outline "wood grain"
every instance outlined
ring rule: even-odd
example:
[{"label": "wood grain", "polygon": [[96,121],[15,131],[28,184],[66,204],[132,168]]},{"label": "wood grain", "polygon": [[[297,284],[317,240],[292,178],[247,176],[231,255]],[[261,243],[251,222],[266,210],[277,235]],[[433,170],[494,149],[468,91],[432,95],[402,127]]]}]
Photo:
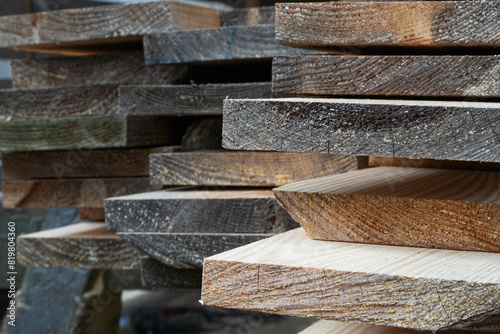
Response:
[{"label": "wood grain", "polygon": [[112,51],[116,52],[121,43],[130,48],[131,43],[136,49],[140,45],[140,41],[144,35],[178,30],[197,29],[220,26],[220,15],[221,9],[205,7],[192,4],[174,1],[159,1],[147,3],[126,4],[63,10],[30,14],[7,16],[0,18],[0,46],[19,50],[76,55],[92,54]]},{"label": "wood grain", "polygon": [[157,260],[150,258],[143,258],[141,261],[141,275],[143,287],[148,289],[169,288],[191,288],[196,289],[201,288],[202,270],[198,269],[180,269],[165,265]]},{"label": "wood grain", "polygon": [[298,226],[278,204],[271,190],[211,190],[207,191],[187,190],[179,191],[161,191],[106,199],[104,203],[108,229],[119,232],[214,233],[245,233],[272,234],[282,232]]},{"label": "wood grain", "polygon": [[500,4],[496,2],[470,2],[456,1],[436,2],[403,1],[399,2],[361,2],[276,4],[276,43],[297,47],[325,49],[344,46],[345,51],[358,53],[369,47],[408,47],[431,48],[470,47],[498,47],[500,43],[500,29],[497,23]]},{"label": "wood grain", "polygon": [[274,6],[266,6],[262,7],[238,8],[233,10],[227,11],[223,11],[221,14],[221,26],[246,26],[255,25],[270,24],[274,24],[275,20],[275,10]]},{"label": "wood grain", "polygon": [[307,153],[244,152],[222,151],[199,151],[195,152],[154,154],[150,158],[150,178],[152,184],[165,185],[243,186],[271,187],[322,176],[341,173],[358,169],[358,159],[354,156],[349,156]]},{"label": "wood grain", "polygon": [[123,269],[138,269],[140,265],[140,260],[145,256],[129,243],[121,239],[114,233],[107,231],[104,223],[82,223],[65,227],[19,236],[18,241],[18,256],[19,262],[26,266],[45,267],[57,267]]},{"label": "wood grain", "polygon": [[489,251],[500,252],[500,227],[497,223],[500,216],[500,172],[450,170],[397,167],[378,167],[335,176],[330,176],[293,183],[273,190],[281,206],[305,229],[308,236],[313,239],[393,245],[475,251]]},{"label": "wood grain", "polygon": [[15,179],[81,178],[102,177],[132,177],[149,176],[149,156],[154,153],[165,153],[174,152],[180,150],[180,146],[168,146],[166,147],[123,149],[75,150],[65,151],[49,151],[19,152],[7,153],[2,155],[2,172],[4,180]]},{"label": "wood grain", "polygon": [[317,99],[297,98],[295,99],[249,100],[228,100],[224,102],[224,123],[223,146],[228,149],[326,153],[425,159],[500,162],[500,138],[496,129],[500,126],[499,110],[500,104],[494,103],[384,100],[330,99]]},{"label": "wood grain", "polygon": [[222,149],[222,129],[223,125],[222,118],[218,117],[212,117],[208,118],[204,118],[194,121],[187,129],[182,139],[182,151],[216,150]]},{"label": "wood grain", "polygon": [[12,86],[16,89],[35,89],[55,87],[105,85],[131,84],[136,85],[167,85],[185,77],[188,72],[188,67],[181,65],[159,65],[147,66],[142,52],[137,53],[122,53],[118,54],[74,57],[35,58],[27,59],[16,59],[11,61],[12,79]]},{"label": "wood grain", "polygon": [[222,115],[222,107],[224,99],[231,98],[267,98],[272,96],[271,89],[271,83],[242,83],[240,84],[221,84],[187,85],[151,86],[125,86],[120,88],[119,110],[121,114],[138,115]]},{"label": "wood grain", "polygon": [[105,220],[105,215],[104,208],[80,208],[78,209],[79,219],[82,221],[96,221],[100,222]]},{"label": "wood grain", "polygon": [[[471,252],[317,241],[309,239],[301,228],[283,234],[204,259],[202,299],[205,305],[249,310],[269,313],[343,321],[433,331],[452,327],[465,328],[470,324],[488,316],[497,314],[500,307],[500,277],[496,269],[500,260],[500,253]],[[498,331],[498,322],[489,329]]]},{"label": "wood grain", "polygon": [[416,159],[387,157],[373,157],[369,157],[369,166],[372,167],[402,167],[425,168],[453,169],[466,170],[500,171],[500,163],[476,162],[446,160]]},{"label": "wood grain", "polygon": [[435,97],[469,97],[498,98],[500,94],[500,57],[496,56],[348,56],[327,55],[319,56],[279,57],[273,60],[273,92],[277,94],[298,95],[330,95],[339,96],[343,95],[362,96],[412,96]]},{"label": "wood grain", "polygon": [[22,208],[50,208],[54,207],[81,208],[103,208],[103,201],[105,198],[125,195],[148,191],[159,190],[158,186],[150,185],[148,177],[141,177],[139,178],[101,178],[79,179],[64,179],[13,181],[6,181],[2,183],[3,197],[3,205],[5,209]]},{"label": "wood grain", "polygon": [[203,258],[211,256],[220,253],[269,237],[273,236],[273,234],[254,234],[248,233],[244,234],[232,233],[144,233],[130,232],[128,233],[118,233],[119,236],[150,256],[172,267],[182,269],[201,269],[203,265]]},{"label": "wood grain", "polygon": [[316,52],[286,47],[275,43],[275,36],[274,25],[241,26],[187,31],[181,31],[169,33],[148,35],[144,39],[145,58],[147,64],[170,64],[217,61],[244,60],[269,59],[281,55],[293,55],[310,54]]}]

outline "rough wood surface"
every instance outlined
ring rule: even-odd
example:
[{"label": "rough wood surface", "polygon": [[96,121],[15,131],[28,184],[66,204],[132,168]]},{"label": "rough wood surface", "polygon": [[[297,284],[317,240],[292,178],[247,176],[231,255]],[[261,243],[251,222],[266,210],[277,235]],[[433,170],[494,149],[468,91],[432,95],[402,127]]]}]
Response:
[{"label": "rough wood surface", "polygon": [[106,216],[106,224],[110,230],[122,232],[209,233],[258,233],[272,234],[282,232],[298,226],[278,204],[271,190],[212,190],[206,191],[186,190],[182,191],[161,191],[106,199],[104,204]]},{"label": "rough wood surface", "polygon": [[143,287],[148,289],[169,288],[191,288],[196,289],[201,288],[202,273],[202,269],[180,269],[165,265],[157,260],[150,258],[145,258],[141,260],[141,275]]},{"label": "rough wood surface", "polygon": [[240,8],[229,11],[225,11],[221,13],[221,26],[244,26],[255,25],[270,24],[274,24],[275,20],[275,10],[274,6],[266,6],[264,7]]},{"label": "rough wood surface", "polygon": [[2,176],[4,180],[15,179],[79,178],[102,177],[130,177],[149,176],[149,156],[154,153],[165,153],[174,152],[180,150],[180,146],[170,146],[166,147],[127,149],[76,150],[60,151],[17,152],[2,154]]},{"label": "rough wood surface", "polygon": [[477,2],[449,1],[403,1],[399,2],[361,2],[276,4],[276,39],[277,43],[304,48],[315,48],[324,49],[344,46],[346,51],[353,53],[363,52],[364,48],[375,47],[409,47],[432,48],[467,47],[500,47],[500,28],[497,23],[500,5],[497,1]]},{"label": "rough wood surface", "polygon": [[73,57],[36,58],[28,59],[16,59],[11,61],[12,77],[12,86],[16,89],[36,89],[53,87],[72,86],[129,84],[140,85],[163,85],[170,84],[186,76],[188,72],[188,67],[181,65],[170,65],[146,66],[143,52],[138,53],[124,53],[113,55],[104,55]]},{"label": "rough wood surface", "polygon": [[477,170],[496,171],[500,171],[500,163],[476,162],[445,160],[419,159],[400,158],[390,157],[377,157],[371,156],[369,159],[369,167],[380,167],[384,166],[389,167],[402,167],[425,168],[453,169],[466,170]]},{"label": "rough wood surface", "polygon": [[162,262],[175,268],[198,269],[202,268],[204,258],[217,254],[273,236],[273,234],[252,234],[248,233],[244,234],[230,233],[141,233],[131,232],[129,233],[118,233],[119,236],[150,256]]},{"label": "rough wood surface", "polygon": [[228,100],[224,102],[224,123],[223,146],[230,149],[349,154],[368,156],[461,160],[470,161],[500,162],[500,141],[497,129],[500,125],[500,104],[494,103],[384,100],[324,99],[296,99],[251,100]]},{"label": "rough wood surface", "polygon": [[496,56],[348,56],[329,55],[319,56],[281,57],[273,59],[273,92],[277,94],[298,95],[329,95],[340,96],[344,95],[363,96],[414,96],[437,97],[472,97],[495,98],[500,97],[500,57]]},{"label": "rough wood surface", "polygon": [[253,152],[218,151],[200,151],[196,152],[152,154],[150,158],[150,178],[152,184],[163,185],[194,185],[217,186],[252,186],[271,187],[327,175],[342,173],[358,169],[358,162],[355,156],[334,155],[310,153]]},{"label": "rough wood surface", "polygon": [[144,255],[132,245],[118,237],[116,233],[108,232],[104,223],[81,223],[75,225],[24,235],[18,237],[18,256],[19,262],[26,266],[45,267],[101,268],[112,269],[139,269],[141,259]]},{"label": "rough wood surface", "polygon": [[500,216],[500,172],[474,171],[396,167],[377,167],[354,172],[308,180],[290,184],[274,189],[275,196],[280,204],[305,230],[308,236],[313,239],[393,245],[477,251],[491,251],[500,252],[500,227],[498,223]]},{"label": "rough wood surface", "polygon": [[131,45],[136,48],[140,45],[142,37],[148,34],[190,29],[199,29],[220,26],[220,15],[221,9],[174,1],[158,1],[147,3],[125,4],[64,10],[21,15],[5,16],[0,19],[0,46],[19,50],[66,54],[71,55],[79,55],[118,51],[121,44],[130,49]]},{"label": "rough wood surface", "polygon": [[205,259],[203,279],[202,300],[206,305],[305,317],[399,327],[432,331],[447,328],[465,328],[472,323],[490,315],[498,314],[500,306],[500,277],[497,270],[500,257],[497,253],[457,251],[318,241],[309,239],[301,228]]},{"label": "rough wood surface", "polygon": [[105,215],[104,208],[79,208],[78,211],[80,220],[83,221],[105,221]]},{"label": "rough wood surface", "polygon": [[266,25],[244,26],[174,32],[170,33],[149,35],[144,38],[145,59],[147,64],[170,64],[215,61],[246,60],[267,59],[282,55],[298,55],[316,53],[311,51],[296,49],[276,44],[274,25]]},{"label": "rough wood surface", "polygon": [[205,118],[194,121],[187,129],[182,139],[182,151],[216,150],[222,149],[222,129],[223,125],[222,118],[218,117],[211,118]]},{"label": "rough wood surface", "polygon": [[140,115],[222,115],[222,107],[224,99],[231,98],[267,98],[272,97],[271,88],[271,83],[237,83],[235,84],[221,84],[187,85],[151,86],[125,86],[120,88],[119,109],[121,114]]},{"label": "rough wood surface", "polygon": [[120,196],[142,192],[157,190],[158,186],[150,185],[148,177],[141,177],[139,178],[105,178],[45,180],[7,181],[2,183],[3,193],[3,206],[8,209],[17,208],[47,208],[56,207],[79,208],[102,208],[104,199],[110,197]]},{"label": "rough wood surface", "polygon": [[76,117],[69,117],[46,119],[33,119],[11,120],[0,123],[0,151],[8,152],[13,151],[68,150],[148,146],[176,145],[180,143],[182,135],[188,124],[188,120],[180,118],[172,118],[160,116],[137,117],[117,115],[108,116]]}]

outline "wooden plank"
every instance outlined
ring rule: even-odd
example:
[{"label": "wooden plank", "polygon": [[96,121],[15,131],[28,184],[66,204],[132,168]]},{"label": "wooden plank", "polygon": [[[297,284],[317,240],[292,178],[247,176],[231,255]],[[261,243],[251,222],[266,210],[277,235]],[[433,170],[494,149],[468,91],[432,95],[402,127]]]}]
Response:
[{"label": "wooden plank", "polygon": [[245,233],[272,234],[282,232],[298,226],[278,204],[271,190],[220,190],[198,191],[194,190],[160,191],[106,199],[104,203],[107,225],[109,230],[120,232],[189,233]]},{"label": "wooden plank", "polygon": [[143,36],[148,34],[190,29],[199,29],[220,26],[220,15],[221,9],[202,6],[190,3],[174,1],[158,1],[148,3],[126,4],[63,10],[30,14],[7,16],[0,18],[0,47],[10,48],[18,50],[33,51],[74,55],[80,55],[119,51],[120,47],[128,49],[133,48],[138,49]]},{"label": "wooden plank", "polygon": [[191,124],[186,131],[182,139],[182,151],[216,150],[222,149],[222,118],[217,117],[198,119]]},{"label": "wooden plank", "polygon": [[4,180],[15,179],[84,178],[97,177],[132,177],[149,176],[149,155],[155,153],[165,153],[174,152],[180,150],[180,146],[168,146],[166,147],[128,149],[73,150],[67,151],[54,151],[20,152],[7,153],[2,155],[2,171]]},{"label": "wooden plank", "polygon": [[112,269],[139,269],[141,259],[144,255],[129,243],[121,239],[116,233],[108,232],[104,223],[81,223],[64,227],[20,236],[18,240],[18,258],[20,263],[26,266],[45,267],[101,268]]},{"label": "wooden plank", "polygon": [[201,269],[203,265],[203,258],[211,256],[220,253],[267,238],[275,234],[259,234],[247,233],[243,234],[235,233],[146,233],[128,232],[126,233],[118,233],[119,236],[150,256],[172,267],[182,269]]},{"label": "wooden plank", "polygon": [[157,260],[150,258],[143,258],[141,261],[141,274],[143,287],[148,289],[169,288],[189,288],[196,289],[201,288],[202,273],[202,269],[180,269],[165,265]]},{"label": "wooden plank", "polygon": [[229,151],[199,151],[195,152],[154,154],[150,158],[150,178],[152,184],[165,185],[243,186],[271,187],[322,176],[341,173],[358,169],[358,159],[354,156],[333,155],[310,153],[243,152]]},{"label": "wooden plank", "polygon": [[120,88],[119,109],[121,114],[139,115],[222,115],[222,110],[223,100],[227,98],[267,98],[272,97],[271,88],[271,83],[264,82],[260,83],[242,83],[220,84],[190,85],[148,86],[125,86]]},{"label": "wooden plank", "polygon": [[269,59],[281,55],[297,55],[315,53],[310,51],[296,49],[275,44],[274,24],[266,25],[242,26],[186,31],[149,35],[144,38],[145,59],[147,64],[171,64],[215,61],[246,60]]},{"label": "wooden plank", "polygon": [[372,167],[383,167],[381,166],[424,168],[454,169],[468,170],[500,171],[500,163],[476,162],[447,160],[419,159],[400,158],[390,157],[379,157],[371,156],[369,159],[369,166]]},{"label": "wooden plank", "polygon": [[274,24],[275,20],[275,6],[265,6],[263,7],[240,8],[228,11],[221,12],[221,26],[246,26],[255,25],[270,24]]},{"label": "wooden plank", "polygon": [[[202,299],[205,305],[315,318],[434,331],[447,328],[454,329],[464,328],[491,315],[497,314],[500,307],[500,277],[496,269],[500,260],[500,253],[471,252],[318,241],[309,239],[301,228],[204,259]],[[496,322],[496,331],[500,328]]]},{"label": "wooden plank", "polygon": [[80,220],[83,221],[104,221],[105,219],[105,215],[104,208],[79,208],[78,211]]},{"label": "wooden plank", "polygon": [[363,52],[365,48],[378,47],[448,48],[453,47],[500,47],[500,29],[497,23],[500,6],[499,2],[470,2],[456,1],[438,2],[403,1],[399,2],[370,2],[310,3],[276,4],[276,41],[281,44],[304,48],[326,49],[345,46],[344,50],[356,53]]},{"label": "wooden plank", "polygon": [[500,217],[500,173],[496,172],[396,167],[377,167],[340,175],[329,176],[290,184],[274,189],[275,196],[283,208],[305,229],[308,236],[313,239],[352,242],[476,251],[491,251],[500,252],[500,226],[496,223]]},{"label": "wooden plank", "polygon": [[223,146],[229,149],[327,153],[426,159],[500,162],[500,140],[496,130],[500,125],[500,104],[496,103],[420,101],[336,99],[315,99],[298,98],[294,99],[250,100],[228,100],[224,102],[224,123]]},{"label": "wooden plank", "polygon": [[145,85],[163,85],[170,84],[186,76],[188,72],[188,67],[181,65],[175,65],[147,66],[142,52],[136,53],[127,53],[104,55],[73,57],[63,57],[20,59],[16,59],[11,61],[12,79],[12,86],[16,89],[36,89],[54,87],[80,86],[89,85],[115,85],[122,84]]},{"label": "wooden plank", "polygon": [[174,118],[158,116],[138,117],[118,115],[107,115],[109,116],[75,117],[69,117],[46,119],[17,119],[0,122],[0,151],[6,152],[15,151],[68,150],[79,149],[92,149],[122,147],[152,146],[175,145],[180,143],[180,139],[186,128],[189,120],[185,118]]},{"label": "wooden plank", "polygon": [[102,178],[80,179],[60,179],[13,181],[7,181],[2,183],[3,193],[3,206],[8,209],[17,208],[49,208],[53,207],[82,208],[102,208],[104,199],[109,197],[120,196],[142,192],[157,190],[161,187],[150,185],[148,177],[140,177],[138,178]]},{"label": "wooden plank", "polygon": [[273,92],[277,94],[298,95],[332,95],[339,96],[343,95],[362,96],[414,96],[437,97],[471,97],[494,98],[500,97],[500,57],[496,56],[348,56],[327,55],[319,56],[280,57],[273,60]]}]

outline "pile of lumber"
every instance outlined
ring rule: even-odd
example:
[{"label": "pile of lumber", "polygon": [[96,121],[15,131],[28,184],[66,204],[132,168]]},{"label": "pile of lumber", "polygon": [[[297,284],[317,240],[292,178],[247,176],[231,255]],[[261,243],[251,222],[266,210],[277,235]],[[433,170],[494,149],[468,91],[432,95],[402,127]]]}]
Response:
[{"label": "pile of lumber", "polygon": [[223,146],[229,149],[370,156],[370,168],[296,182],[273,189],[278,202],[302,227],[204,260],[202,299],[205,305],[364,324],[352,325],[335,322],[320,322],[305,333],[399,333],[407,330],[426,331],[457,330],[500,332],[500,224],[500,148],[499,129],[500,59],[497,55],[500,45],[499,2],[432,1],[424,2],[405,1],[401,2],[355,2],[280,4],[276,6],[276,42],[282,45],[324,51],[329,54],[275,57],[273,64],[273,92],[285,97],[273,99],[229,99],[224,102]]}]

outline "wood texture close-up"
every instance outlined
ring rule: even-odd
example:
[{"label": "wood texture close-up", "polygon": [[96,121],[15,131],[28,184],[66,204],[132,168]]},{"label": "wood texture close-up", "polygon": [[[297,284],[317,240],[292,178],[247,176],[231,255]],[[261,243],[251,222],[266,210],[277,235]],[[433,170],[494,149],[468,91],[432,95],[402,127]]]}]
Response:
[{"label": "wood texture close-up", "polygon": [[150,258],[143,258],[141,261],[141,277],[143,288],[149,289],[170,288],[188,288],[197,289],[201,288],[202,274],[202,269],[180,269],[165,265],[157,260]]},{"label": "wood texture close-up", "polygon": [[500,97],[500,57],[496,56],[390,56],[354,56],[323,55],[317,56],[279,57],[273,60],[273,90],[274,94],[298,95],[363,96],[410,96],[433,97],[463,97],[496,98]]},{"label": "wood texture close-up", "polygon": [[238,8],[233,10],[227,11],[223,11],[221,14],[221,26],[242,26],[253,25],[270,24],[274,24],[275,20],[275,6],[263,6],[265,7],[260,7]]},{"label": "wood texture close-up", "polygon": [[499,113],[500,103],[387,100],[327,99],[291,98],[285,99],[251,100],[225,100],[224,105],[224,122],[223,145],[227,149],[327,153],[390,157],[493,162],[500,162],[500,142],[496,130],[500,125]]},{"label": "wood texture close-up", "polygon": [[500,227],[497,222],[500,218],[500,172],[394,167],[376,167],[354,172],[297,182],[274,189],[275,196],[280,204],[305,230],[308,236],[313,239],[379,244],[477,251],[489,251],[500,252]]},{"label": "wood texture close-up", "polygon": [[197,152],[168,153],[152,154],[150,158],[150,176],[152,184],[165,185],[186,185],[271,187],[322,176],[347,172],[363,168],[363,162],[358,163],[358,158],[351,156],[305,153],[259,152],[211,151],[199,151]]},{"label": "wood texture close-up", "polygon": [[500,277],[497,270],[500,257],[497,253],[443,250],[319,241],[309,239],[302,229],[297,229],[205,259],[203,276],[202,301],[206,305],[286,315],[399,327],[419,330],[436,331],[442,329],[466,329],[492,316],[496,321],[485,330],[495,331],[499,330],[498,314],[500,306]]},{"label": "wood texture close-up", "polygon": [[411,1],[389,2],[360,2],[318,3],[289,3],[276,5],[276,43],[302,48],[325,49],[342,47],[342,51],[356,54],[364,52],[366,48],[385,47],[402,47],[419,48],[423,53],[429,48],[500,47],[500,28],[497,23],[500,4],[495,1]]},{"label": "wood texture close-up", "polygon": [[64,227],[20,236],[18,240],[18,257],[21,264],[34,267],[66,267],[100,269],[140,269],[141,258],[146,256],[129,243],[118,237],[116,233],[108,232],[104,223],[81,223]]},{"label": "wood texture close-up", "polygon": [[110,230],[120,232],[211,233],[251,233],[268,234],[279,233],[299,226],[278,204],[271,190],[256,190],[185,190],[161,191],[106,199],[104,203],[107,225]]},{"label": "wood texture close-up", "polygon": [[400,158],[390,157],[379,157],[371,156],[369,159],[369,167],[402,167],[425,168],[453,169],[468,170],[477,170],[500,171],[500,163],[476,162],[463,161],[445,160],[421,159]]},{"label": "wood texture close-up", "polygon": [[193,122],[187,129],[182,138],[182,151],[216,150],[222,149],[222,132],[223,122],[221,116],[217,117],[200,118]]}]

